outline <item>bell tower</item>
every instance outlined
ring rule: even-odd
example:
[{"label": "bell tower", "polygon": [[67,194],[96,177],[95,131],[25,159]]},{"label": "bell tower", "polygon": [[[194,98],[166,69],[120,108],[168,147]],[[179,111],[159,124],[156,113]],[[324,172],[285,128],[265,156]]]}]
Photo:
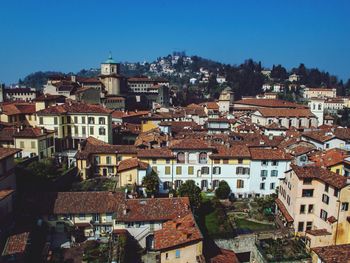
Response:
[{"label": "bell tower", "polygon": [[104,85],[108,95],[120,95],[120,80],[119,76],[120,72],[120,65],[113,60],[112,55],[110,52],[109,58],[106,61],[101,63],[101,72],[100,77],[101,81]]}]

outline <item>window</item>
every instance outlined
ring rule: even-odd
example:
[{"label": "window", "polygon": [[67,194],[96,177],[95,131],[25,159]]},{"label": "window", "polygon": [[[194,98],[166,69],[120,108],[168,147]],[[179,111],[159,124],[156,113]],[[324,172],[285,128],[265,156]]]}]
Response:
[{"label": "window", "polygon": [[298,232],[303,232],[304,230],[304,222],[298,222]]},{"label": "window", "polygon": [[324,220],[325,222],[327,220],[328,214],[325,210],[321,209],[320,214],[320,218]]},{"label": "window", "polygon": [[303,184],[306,185],[312,184],[312,179],[310,178],[304,178],[303,180]]},{"label": "window", "polygon": [[267,166],[268,165],[268,161],[264,160],[262,162],[262,166]]},{"label": "window", "polygon": [[300,208],[300,214],[304,214],[305,212],[305,205],[301,205]]},{"label": "window", "polygon": [[90,135],[93,135],[94,133],[94,127],[90,127]]},{"label": "window", "polygon": [[183,152],[179,152],[177,155],[177,163],[185,163],[185,153]]},{"label": "window", "polygon": [[107,156],[106,159],[106,164],[110,165],[111,163],[111,156]]},{"label": "window", "polygon": [[337,197],[338,197],[339,193],[339,190],[335,188],[334,191],[334,196]]},{"label": "window", "polygon": [[306,230],[311,230],[312,228],[312,221],[308,221],[306,224]]},{"label": "window", "polygon": [[[58,121],[57,117],[54,117],[54,124],[57,125],[58,123]],[[41,122],[41,124],[42,124],[42,123]]]},{"label": "window", "polygon": [[74,133],[77,137],[78,133],[78,126],[74,126]]},{"label": "window", "polygon": [[322,197],[322,202],[327,203],[325,204],[329,204],[329,196],[328,196],[325,194],[323,194]]},{"label": "window", "polygon": [[336,173],[339,174],[340,174],[340,169],[336,169]]},{"label": "window", "polygon": [[271,176],[273,177],[277,177],[278,175],[278,170],[271,170]]},{"label": "window", "polygon": [[81,117],[82,123],[83,124],[85,124],[85,117]]},{"label": "window", "polygon": [[67,123],[70,124],[71,122],[71,116],[67,116]]},{"label": "window", "polygon": [[265,183],[260,183],[260,189],[263,190],[265,189]]},{"label": "window", "polygon": [[313,189],[303,189],[302,192],[302,197],[313,197]]},{"label": "window", "polygon": [[171,188],[171,182],[167,181],[163,183],[163,190],[167,190]]},{"label": "window", "polygon": [[314,207],[313,203],[312,205],[311,203],[308,207],[308,213],[313,213]]},{"label": "window", "polygon": [[244,181],[239,179],[238,178],[236,185],[237,189],[242,188],[244,188]]},{"label": "window", "polygon": [[287,204],[290,205],[290,197],[291,196],[287,195]]},{"label": "window", "polygon": [[85,220],[85,214],[79,214],[79,220]]},{"label": "window", "polygon": [[39,124],[41,124],[42,126],[43,122],[43,117],[39,117]]},{"label": "window", "polygon": [[267,170],[261,170],[261,175],[262,177],[266,177],[268,172]]},{"label": "window", "polygon": [[329,143],[326,143],[326,149],[330,148],[329,147]]},{"label": "window", "polygon": [[166,164],[170,164],[170,159],[166,159]]},{"label": "window", "polygon": [[104,125],[105,123],[105,118],[103,117],[99,117],[99,124]]},{"label": "window", "polygon": [[349,203],[347,202],[343,202],[341,205],[341,211],[348,211],[349,205]]},{"label": "window", "polygon": [[62,115],[61,120],[62,124],[66,123],[65,122],[65,119]]},{"label": "window", "polygon": [[86,127],[84,126],[82,126],[82,135],[86,135]]},{"label": "window", "polygon": [[275,183],[270,183],[270,188],[271,190],[275,189]]},{"label": "window", "polygon": [[171,168],[170,166],[166,166],[165,169],[165,174],[168,175],[170,174]]},{"label": "window", "polygon": [[221,167],[213,167],[213,174],[217,175],[221,174]]},{"label": "window", "polygon": [[192,166],[188,166],[188,173],[189,175],[193,175],[194,173],[194,167]]},{"label": "window", "polygon": [[20,148],[24,148],[24,142],[22,141],[20,141]]},{"label": "window", "polygon": [[176,169],[176,173],[177,175],[181,175],[182,173],[182,167],[181,166],[177,166]]},{"label": "window", "polygon": [[272,166],[278,166],[278,161],[272,161]]},{"label": "window", "polygon": [[326,182],[325,186],[325,190],[323,191],[328,192],[329,188],[329,186]]},{"label": "window", "polygon": [[77,124],[78,122],[78,117],[76,116],[74,116],[74,123]]},{"label": "window", "polygon": [[35,141],[31,141],[31,148],[34,149],[35,149]]},{"label": "window", "polygon": [[94,156],[94,163],[96,164],[100,164],[100,157],[98,156]]},{"label": "window", "polygon": [[207,166],[201,168],[201,174],[209,174],[209,167],[205,167]]},{"label": "window", "polygon": [[88,117],[88,123],[90,124],[94,124],[95,122],[95,121],[94,117]]},{"label": "window", "polygon": [[228,162],[229,164],[228,159],[223,159],[223,164],[228,164]]},{"label": "window", "polygon": [[100,127],[98,130],[99,135],[106,135],[106,129],[104,127]]},{"label": "window", "polygon": [[199,163],[204,164],[208,163],[207,162],[207,153],[205,152],[203,152],[199,154]]},{"label": "window", "polygon": [[180,251],[178,248],[175,252],[175,254],[176,258],[180,258]]}]

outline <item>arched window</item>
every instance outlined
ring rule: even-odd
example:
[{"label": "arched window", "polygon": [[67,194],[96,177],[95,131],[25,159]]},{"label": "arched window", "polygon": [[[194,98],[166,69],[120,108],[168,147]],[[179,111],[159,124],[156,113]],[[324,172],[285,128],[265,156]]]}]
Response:
[{"label": "arched window", "polygon": [[322,104],[318,104],[318,110],[322,110]]},{"label": "arched window", "polygon": [[204,164],[208,163],[207,162],[207,153],[205,152],[201,152],[199,155],[199,163]]},{"label": "arched window", "polygon": [[177,163],[185,163],[185,153],[183,152],[179,152],[177,155]]}]

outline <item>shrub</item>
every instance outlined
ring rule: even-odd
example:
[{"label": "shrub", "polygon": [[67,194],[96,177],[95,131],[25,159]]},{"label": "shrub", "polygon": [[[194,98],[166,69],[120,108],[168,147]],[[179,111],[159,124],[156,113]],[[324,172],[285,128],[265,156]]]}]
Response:
[{"label": "shrub", "polygon": [[227,182],[223,180],[221,181],[220,182],[218,187],[215,191],[215,194],[217,198],[221,199],[225,199],[228,198],[229,194],[230,194],[231,190]]}]

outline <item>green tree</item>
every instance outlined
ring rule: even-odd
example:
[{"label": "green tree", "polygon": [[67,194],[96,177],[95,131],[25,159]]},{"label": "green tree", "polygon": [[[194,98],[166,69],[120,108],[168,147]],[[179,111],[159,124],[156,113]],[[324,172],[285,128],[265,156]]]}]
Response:
[{"label": "green tree", "polygon": [[196,184],[194,180],[188,180],[179,187],[178,192],[179,196],[185,197],[189,197],[190,203],[192,207],[196,209],[199,208],[200,205],[202,200],[201,194],[201,190]]},{"label": "green tree", "polygon": [[218,188],[215,190],[215,194],[217,198],[221,199],[225,199],[228,198],[229,193],[230,195],[231,190],[227,182],[223,180],[221,181],[220,182]]},{"label": "green tree", "polygon": [[142,183],[143,187],[145,187],[147,195],[149,196],[157,194],[159,191],[159,179],[157,174],[155,174],[157,173],[153,171],[147,175],[143,178]]}]

